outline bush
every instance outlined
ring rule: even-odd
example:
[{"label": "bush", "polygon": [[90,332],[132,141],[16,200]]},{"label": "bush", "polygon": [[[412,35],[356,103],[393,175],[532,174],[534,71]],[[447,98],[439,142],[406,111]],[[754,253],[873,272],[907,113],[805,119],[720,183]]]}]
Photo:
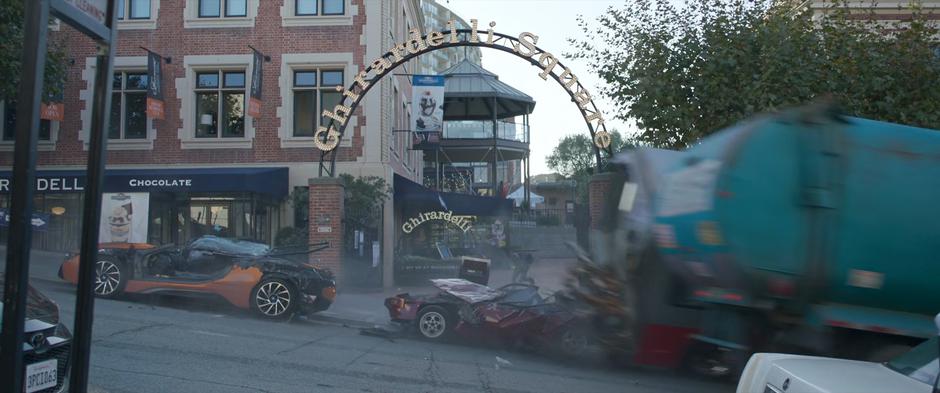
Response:
[{"label": "bush", "polygon": [[309,237],[308,230],[305,228],[283,227],[277,233],[274,242],[275,247],[302,246],[309,244]]}]

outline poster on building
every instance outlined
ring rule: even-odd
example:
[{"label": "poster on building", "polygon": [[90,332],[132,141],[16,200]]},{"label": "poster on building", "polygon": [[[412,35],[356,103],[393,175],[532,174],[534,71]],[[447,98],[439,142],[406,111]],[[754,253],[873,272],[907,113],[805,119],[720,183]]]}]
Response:
[{"label": "poster on building", "polygon": [[148,117],[161,120],[165,118],[165,111],[162,84],[162,64],[163,58],[159,55],[153,52],[148,51],[148,89],[146,103],[146,112]]},{"label": "poster on building", "polygon": [[258,51],[253,49],[253,60],[249,96],[247,103],[246,113],[253,118],[257,118],[261,116],[262,96],[262,67],[264,60],[264,56]]},{"label": "poster on building", "polygon": [[102,205],[99,234],[99,243],[146,243],[149,217],[149,193],[104,193],[102,197]]},{"label": "poster on building", "polygon": [[64,120],[64,94],[63,96],[64,88],[60,82],[56,93],[50,94],[48,96],[41,104],[40,109],[40,118],[47,120],[60,122]]},{"label": "poster on building", "polygon": [[443,130],[443,108],[444,102],[445,80],[443,76],[427,75],[414,75],[412,82],[413,86],[412,109],[412,121],[411,128],[415,135],[414,139],[415,145],[433,145],[439,143],[440,137]]}]

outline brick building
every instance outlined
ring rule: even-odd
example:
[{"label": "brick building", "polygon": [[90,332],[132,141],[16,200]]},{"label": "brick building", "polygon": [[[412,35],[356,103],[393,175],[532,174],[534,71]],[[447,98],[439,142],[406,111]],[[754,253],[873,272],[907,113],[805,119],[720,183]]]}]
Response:
[{"label": "brick building", "polygon": [[[380,54],[405,38],[411,27],[425,31],[420,0],[122,0],[114,70],[113,90],[102,220],[102,241],[116,240],[179,244],[206,233],[272,242],[279,229],[298,225],[289,193],[309,187],[309,180],[318,176],[319,151],[314,147],[313,132],[322,120],[318,114],[338,101],[337,85],[349,85],[355,75]],[[44,121],[39,151],[35,211],[47,224],[35,230],[34,239],[37,248],[75,250],[78,245],[85,160],[88,151],[95,50],[93,42],[65,24],[54,24],[49,42],[66,50],[69,60],[64,96],[65,117],[61,122]],[[411,136],[391,132],[409,123],[410,88],[408,77],[388,76],[368,94],[352,116],[338,152],[337,172],[361,176],[379,176],[392,184],[395,175],[419,181],[423,160],[420,152],[411,150]],[[162,68],[166,111],[163,121],[146,117],[147,49],[166,58]],[[14,105],[0,104],[4,120],[0,126],[0,210],[9,208],[8,190],[13,144]],[[269,58],[263,65],[261,116],[254,118],[243,113],[252,71],[252,46]],[[382,259],[390,264],[392,239],[393,211],[391,199],[385,204],[383,228],[379,231]],[[416,60],[396,70],[395,74],[421,73],[424,66]]]}]

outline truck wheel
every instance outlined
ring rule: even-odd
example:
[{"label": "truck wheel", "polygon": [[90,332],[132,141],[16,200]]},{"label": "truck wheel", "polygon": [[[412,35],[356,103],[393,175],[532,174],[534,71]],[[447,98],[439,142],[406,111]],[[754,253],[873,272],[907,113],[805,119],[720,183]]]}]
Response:
[{"label": "truck wheel", "polygon": [[417,329],[421,336],[427,339],[436,340],[447,338],[452,331],[454,322],[448,311],[442,307],[433,305],[422,308],[418,315],[417,322]]}]

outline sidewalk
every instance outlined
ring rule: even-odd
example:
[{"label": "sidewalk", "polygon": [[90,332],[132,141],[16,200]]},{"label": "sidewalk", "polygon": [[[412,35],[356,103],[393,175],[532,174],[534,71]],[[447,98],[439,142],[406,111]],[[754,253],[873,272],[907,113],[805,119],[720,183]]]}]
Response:
[{"label": "sidewalk", "polygon": [[[30,279],[37,279],[51,281],[60,281],[58,274],[58,270],[60,266],[65,259],[67,253],[61,252],[44,251],[34,249],[30,251],[29,275]],[[5,267],[7,247],[4,245],[0,245],[0,272],[4,271]]]},{"label": "sidewalk", "polygon": [[[379,288],[372,290],[338,288],[337,298],[328,310],[316,314],[313,318],[320,317],[346,323],[381,325],[389,322],[388,312],[384,305],[385,298],[404,293],[409,293],[413,295],[437,293],[437,290],[429,283],[425,286],[398,287],[385,289]],[[564,288],[564,283],[568,275],[568,268],[576,263],[576,258],[543,258],[536,261],[529,270],[529,275],[546,295]],[[489,286],[495,288],[511,283],[512,271],[508,269],[500,269],[491,271]]]}]

